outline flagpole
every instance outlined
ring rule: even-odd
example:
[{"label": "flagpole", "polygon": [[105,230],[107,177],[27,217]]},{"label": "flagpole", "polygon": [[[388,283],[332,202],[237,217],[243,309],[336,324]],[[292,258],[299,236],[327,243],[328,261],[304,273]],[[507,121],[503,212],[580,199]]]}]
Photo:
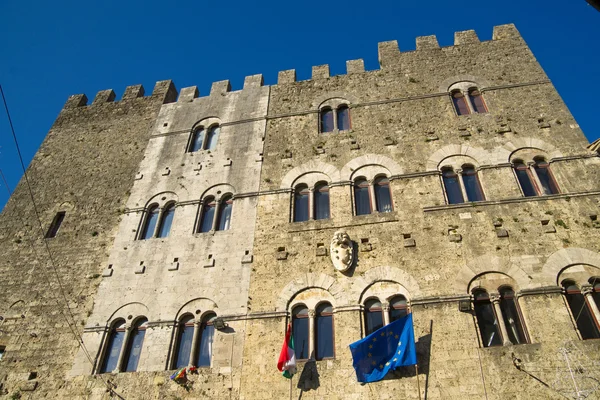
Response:
[{"label": "flagpole", "polygon": [[290,377],[289,382],[289,392],[290,400],[292,400],[292,381],[293,377],[294,376]]},{"label": "flagpole", "polygon": [[421,394],[420,385],[418,369],[418,364],[415,364],[415,368],[417,383],[418,388],[419,400],[421,400]]}]

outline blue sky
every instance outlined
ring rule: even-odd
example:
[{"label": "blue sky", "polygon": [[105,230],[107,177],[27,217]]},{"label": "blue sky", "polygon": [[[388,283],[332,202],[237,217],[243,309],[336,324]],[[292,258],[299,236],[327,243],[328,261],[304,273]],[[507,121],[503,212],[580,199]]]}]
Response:
[{"label": "blue sky", "polygon": [[[157,80],[172,79],[178,88],[197,85],[202,96],[208,94],[212,81],[230,79],[233,90],[240,89],[245,76],[262,72],[266,84],[276,83],[278,70],[296,68],[298,79],[309,79],[312,65],[329,64],[332,74],[345,73],[345,60],[363,58],[367,69],[377,69],[377,41],[398,40],[401,50],[414,50],[416,36],[436,34],[441,46],[452,45],[454,31],[475,29],[482,41],[491,39],[493,26],[514,22],[564,99],[590,141],[599,137],[600,49],[600,14],[583,0],[413,1],[400,0],[327,2],[319,1],[290,2],[274,1],[143,1],[45,1],[5,0],[0,3],[0,80],[7,98],[26,164],[31,160],[69,95],[84,92],[91,101],[98,90],[113,88],[119,98],[126,86],[141,83],[149,93]],[[13,189],[22,175],[4,111],[0,115],[0,166]],[[7,195],[3,184],[0,188],[0,208],[6,203]]]}]

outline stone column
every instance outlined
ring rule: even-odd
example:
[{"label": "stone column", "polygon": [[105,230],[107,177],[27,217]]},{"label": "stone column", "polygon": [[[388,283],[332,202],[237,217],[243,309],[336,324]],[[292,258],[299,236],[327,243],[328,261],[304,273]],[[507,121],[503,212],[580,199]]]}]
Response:
[{"label": "stone column", "polygon": [[308,205],[308,220],[313,220],[315,219],[314,210],[314,187],[312,187],[307,190],[309,190]]},{"label": "stone column", "polygon": [[314,360],[315,358],[315,320],[316,314],[315,310],[311,309],[308,311],[309,319],[309,360]]},{"label": "stone column", "polygon": [[201,329],[201,321],[195,320],[194,321],[194,330],[192,339],[191,352],[188,365],[191,367],[195,364],[197,360],[194,359],[198,349],[199,343],[199,337]]},{"label": "stone column", "polygon": [[221,200],[219,197],[219,201],[215,199],[215,210],[212,224],[212,228],[211,231],[213,232],[217,230],[219,219],[219,214],[221,206]]},{"label": "stone column", "polygon": [[117,373],[122,371],[123,370],[123,366],[122,366],[124,359],[124,357],[129,340],[132,328],[131,324],[127,323],[125,327],[125,333],[120,352],[116,367],[113,373]]},{"label": "stone column", "polygon": [[160,207],[156,224],[154,228],[153,236],[151,237],[155,238],[158,237],[159,230],[161,229],[163,213],[164,213],[164,207]]},{"label": "stone column", "polygon": [[469,202],[468,196],[467,193],[463,180],[462,173],[462,169],[458,169],[454,172],[457,174],[459,184],[463,198],[464,203],[465,202]]},{"label": "stone column", "polygon": [[386,325],[390,323],[389,310],[390,312],[390,306],[388,302],[382,302],[382,307],[384,319],[384,325]]},{"label": "stone column", "polygon": [[581,288],[581,293],[584,295],[589,307],[592,312],[592,313],[596,320],[597,324],[600,324],[600,311],[592,295],[593,291],[593,287],[590,285],[582,285]]},{"label": "stone column", "polygon": [[508,337],[508,332],[504,320],[501,310],[500,303],[500,296],[497,294],[490,294],[490,299],[493,305],[496,316],[496,319],[500,328],[504,346],[512,345],[512,343]]},{"label": "stone column", "polygon": [[369,198],[371,209],[371,214],[379,210],[376,210],[376,200],[374,186],[374,180],[369,180],[368,182]]},{"label": "stone column", "polygon": [[534,185],[535,189],[538,193],[541,196],[545,194],[544,189],[534,168],[535,163],[536,162],[532,161],[527,163],[529,176],[531,177],[533,185]]}]

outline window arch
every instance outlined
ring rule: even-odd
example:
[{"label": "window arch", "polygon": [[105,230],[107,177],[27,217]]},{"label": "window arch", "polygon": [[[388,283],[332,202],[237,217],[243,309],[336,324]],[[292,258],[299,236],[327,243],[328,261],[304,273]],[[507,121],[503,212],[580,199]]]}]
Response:
[{"label": "window arch", "polygon": [[503,344],[500,331],[497,317],[493,306],[487,291],[478,289],[473,292],[475,314],[481,337],[483,346],[485,347],[498,346]]},{"label": "window arch", "polygon": [[194,317],[188,314],[181,318],[178,324],[178,331],[175,355],[175,358],[173,364],[173,368],[177,369],[189,366],[195,327]]},{"label": "window arch", "polygon": [[449,90],[455,111],[458,116],[471,114],[474,113],[487,113],[488,110],[481,92],[477,85],[472,82],[457,82],[450,87]]},{"label": "window arch", "polygon": [[231,195],[228,195],[223,197],[220,201],[219,214],[216,230],[221,231],[225,230],[229,230],[231,226],[231,222],[233,199]]},{"label": "window arch", "polygon": [[110,373],[114,371],[118,371],[118,363],[124,339],[125,338],[126,326],[125,320],[120,319],[114,322],[112,327],[110,328],[102,362],[99,371],[101,373]]},{"label": "window arch", "polygon": [[310,192],[307,185],[301,184],[297,185],[294,191],[294,222],[300,222],[309,220],[309,202]]},{"label": "window arch", "polygon": [[292,333],[294,340],[294,347],[296,358],[299,360],[305,360],[309,358],[309,309],[304,305],[298,305],[292,309]]},{"label": "window arch", "polygon": [[206,198],[202,203],[201,215],[199,227],[198,231],[201,233],[210,232],[212,229],[216,208],[216,203],[214,197],[211,196]]},{"label": "window arch", "polygon": [[537,156],[532,159],[534,160],[527,163],[520,159],[513,160],[513,169],[522,192],[525,197],[559,194],[560,191],[552,173],[549,164],[543,156]]},{"label": "window arch", "polygon": [[375,202],[376,208],[378,212],[389,212],[393,211],[392,201],[390,192],[389,181],[387,177],[383,176],[384,177],[379,177],[374,180],[374,185]]},{"label": "window arch", "polygon": [[127,372],[135,372],[137,369],[142,349],[148,320],[145,318],[139,318],[134,324],[130,331],[123,359],[124,371]]},{"label": "window arch", "polygon": [[158,231],[157,238],[164,238],[168,237],[172,224],[175,212],[175,203],[170,203],[164,208],[161,216]]},{"label": "window arch", "polygon": [[365,302],[365,308],[364,312],[365,318],[365,336],[369,335],[378,329],[384,326],[383,308],[381,302],[376,298],[370,299]]},{"label": "window arch", "polygon": [[140,235],[140,239],[145,240],[154,237],[154,235],[159,216],[159,208],[158,204],[153,204],[146,210],[145,216],[144,227]]},{"label": "window arch", "polygon": [[320,106],[319,113],[319,133],[337,132],[349,130],[351,128],[350,111],[347,101],[339,98],[331,99],[325,102]]},{"label": "window arch", "polygon": [[202,319],[201,326],[200,325],[201,333],[199,334],[200,338],[200,341],[198,345],[198,353],[196,357],[196,362],[198,367],[210,367],[212,359],[212,348],[214,336],[215,328],[213,324],[214,319],[216,318],[216,314],[211,312],[206,314]]},{"label": "window arch", "polygon": [[315,324],[316,331],[314,335],[315,341],[315,356],[316,360],[320,360],[330,358],[334,358],[334,335],[333,312],[333,307],[328,303],[321,303],[316,307]]},{"label": "window arch", "polygon": [[463,164],[460,170],[456,171],[450,166],[445,166],[441,168],[442,179],[448,204],[456,204],[465,202],[465,198],[470,202],[481,201],[485,200],[485,198],[479,179],[477,171],[472,164]]},{"label": "window arch", "polygon": [[562,285],[564,294],[574,320],[582,339],[593,339],[600,338],[600,329],[591,309],[580,289],[574,281],[568,280],[563,280]]},{"label": "window arch", "polygon": [[354,190],[355,212],[356,215],[362,215],[371,214],[372,211],[371,208],[369,185],[368,181],[364,178],[360,177],[354,181]]}]

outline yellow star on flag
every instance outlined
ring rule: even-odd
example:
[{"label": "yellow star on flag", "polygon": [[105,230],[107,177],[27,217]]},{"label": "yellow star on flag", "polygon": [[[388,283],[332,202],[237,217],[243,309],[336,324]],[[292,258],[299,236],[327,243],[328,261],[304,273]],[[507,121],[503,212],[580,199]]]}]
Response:
[{"label": "yellow star on flag", "polygon": [[371,353],[368,353],[368,356],[369,358],[373,356],[372,355]]},{"label": "yellow star on flag", "polygon": [[399,337],[399,335],[395,335],[395,339],[398,339]]},{"label": "yellow star on flag", "polygon": [[385,364],[386,366],[390,365],[390,362],[388,362]]},{"label": "yellow star on flag", "polygon": [[375,360],[374,362],[373,360],[372,365],[375,366],[376,364]]},{"label": "yellow star on flag", "polygon": [[384,367],[383,366],[381,363],[379,366],[380,369]]},{"label": "yellow star on flag", "polygon": [[373,345],[369,345],[369,349],[372,349],[373,347]]},{"label": "yellow star on flag", "polygon": [[385,336],[385,332],[382,332],[381,335],[383,338]]},{"label": "yellow star on flag", "polygon": [[377,339],[375,336],[373,339],[373,342],[376,342],[377,340]]},{"label": "yellow star on flag", "polygon": [[394,358],[393,361],[396,362],[397,360],[397,358]]}]

